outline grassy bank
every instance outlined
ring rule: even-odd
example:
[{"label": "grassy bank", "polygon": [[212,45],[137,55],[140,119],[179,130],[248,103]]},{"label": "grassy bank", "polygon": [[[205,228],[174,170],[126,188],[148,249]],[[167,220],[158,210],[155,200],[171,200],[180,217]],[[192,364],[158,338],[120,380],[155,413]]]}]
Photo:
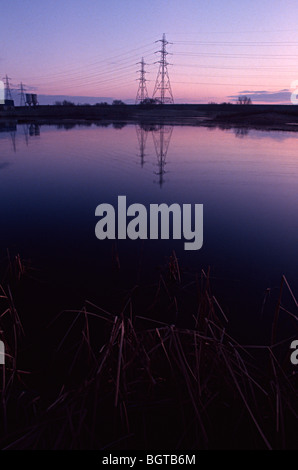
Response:
[{"label": "grassy bank", "polygon": [[[228,320],[212,290],[209,271],[202,270],[192,281],[186,280],[174,252],[153,286],[136,285],[111,302],[111,310],[86,300],[81,309],[73,311],[53,311],[52,319],[40,333],[41,341],[50,338],[47,359],[43,366],[36,369],[22,318],[30,313],[30,305],[24,304],[19,293],[30,274],[19,256],[11,258],[1,286],[0,338],[6,343],[6,364],[1,376],[0,445],[2,449],[278,449],[297,449],[296,429],[297,419],[297,371],[290,361],[290,341],[297,336],[297,302],[286,280],[283,276],[270,327],[270,341],[263,345],[241,345],[230,334]],[[285,319],[293,323],[292,338],[277,339],[279,326]],[[184,314],[185,325],[163,321],[169,313],[171,318]],[[283,301],[285,293],[290,298],[293,311]],[[32,296],[36,288],[32,282]]]}]

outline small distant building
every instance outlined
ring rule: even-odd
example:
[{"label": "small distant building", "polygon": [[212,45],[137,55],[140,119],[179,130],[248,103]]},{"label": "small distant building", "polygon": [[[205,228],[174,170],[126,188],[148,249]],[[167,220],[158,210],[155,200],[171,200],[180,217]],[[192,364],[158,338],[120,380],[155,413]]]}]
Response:
[{"label": "small distant building", "polygon": [[6,99],[5,98],[4,103],[0,104],[0,110],[4,111],[8,111],[12,109],[14,109],[14,100],[10,100]]},{"label": "small distant building", "polygon": [[37,94],[30,94],[26,93],[26,98],[25,105],[28,106],[34,106],[34,107],[38,105],[39,104],[37,98]]},{"label": "small distant building", "polygon": [[25,93],[27,94],[25,95],[26,97],[25,105],[30,106],[31,106],[32,102],[32,94]]}]

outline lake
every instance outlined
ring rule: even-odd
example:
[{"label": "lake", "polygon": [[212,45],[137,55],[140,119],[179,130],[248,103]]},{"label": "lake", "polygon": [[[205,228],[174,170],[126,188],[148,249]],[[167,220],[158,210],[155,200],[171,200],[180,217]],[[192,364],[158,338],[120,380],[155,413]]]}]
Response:
[{"label": "lake", "polygon": [[[277,295],[282,274],[284,274],[296,297],[298,290],[298,216],[298,134],[287,132],[211,128],[195,126],[137,125],[124,124],[56,125],[23,124],[2,126],[0,130],[1,260],[4,268],[8,249],[12,257],[19,253],[26,266],[30,267],[29,273],[39,284],[44,295],[44,285],[51,285],[49,292],[59,300],[57,308],[80,308],[83,301],[87,299],[97,304],[101,302],[101,293],[117,285],[117,289],[130,289],[137,283],[152,283],[160,269],[169,259],[174,249],[181,269],[189,275],[210,268],[213,290],[224,311],[234,320],[238,330],[248,328],[252,321],[259,318],[266,289],[271,289],[273,300]],[[110,203],[116,208],[118,195],[126,195],[127,203],[154,204],[204,204],[204,246],[199,251],[185,251],[183,240],[98,240],[95,236],[95,208],[102,203]]]}]

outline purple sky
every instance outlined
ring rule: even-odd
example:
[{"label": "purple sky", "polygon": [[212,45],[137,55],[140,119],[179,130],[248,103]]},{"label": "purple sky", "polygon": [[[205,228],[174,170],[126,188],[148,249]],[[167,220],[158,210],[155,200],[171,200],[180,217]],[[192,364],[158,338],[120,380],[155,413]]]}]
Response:
[{"label": "purple sky", "polygon": [[40,95],[61,95],[87,97],[110,97],[115,99],[134,100],[137,89],[138,67],[137,63],[143,55],[147,64],[148,92],[152,95],[158,65],[154,63],[158,58],[159,43],[154,43],[165,33],[168,40],[174,44],[168,45],[170,67],[169,71],[175,102],[187,102],[232,101],[242,90],[251,95],[254,102],[277,102],[290,103],[291,83],[298,78],[298,70],[296,52],[298,45],[298,32],[297,27],[298,1],[211,0],[201,0],[145,0],[141,2],[134,0],[108,0],[60,0],[11,0],[1,12],[0,21],[2,44],[0,55],[1,78],[7,74],[15,88],[21,81]]}]

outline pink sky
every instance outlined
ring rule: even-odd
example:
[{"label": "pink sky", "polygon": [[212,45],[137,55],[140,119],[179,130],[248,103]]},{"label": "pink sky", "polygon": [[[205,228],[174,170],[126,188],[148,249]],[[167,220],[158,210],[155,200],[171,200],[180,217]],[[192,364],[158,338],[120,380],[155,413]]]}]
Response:
[{"label": "pink sky", "polygon": [[146,63],[149,97],[153,90],[157,72],[159,55],[153,53],[159,50],[160,44],[156,42],[165,31],[168,41],[174,43],[168,46],[170,67],[169,71],[175,102],[189,102],[230,101],[241,92],[252,93],[256,102],[281,102],[290,103],[290,85],[298,76],[296,52],[298,44],[298,31],[296,25],[298,5],[294,0],[274,1],[264,0],[260,2],[248,0],[207,1],[173,0],[170,6],[167,0],[145,0],[141,3],[135,0],[105,2],[101,0],[62,0],[57,8],[56,2],[32,0],[28,1],[14,0],[14,8],[3,9],[0,19],[0,26],[4,40],[0,60],[2,75],[8,74],[16,89],[21,81],[26,85],[28,91],[33,90],[39,94],[56,95],[107,97],[125,100],[134,100],[137,89],[138,63],[143,55]]}]

